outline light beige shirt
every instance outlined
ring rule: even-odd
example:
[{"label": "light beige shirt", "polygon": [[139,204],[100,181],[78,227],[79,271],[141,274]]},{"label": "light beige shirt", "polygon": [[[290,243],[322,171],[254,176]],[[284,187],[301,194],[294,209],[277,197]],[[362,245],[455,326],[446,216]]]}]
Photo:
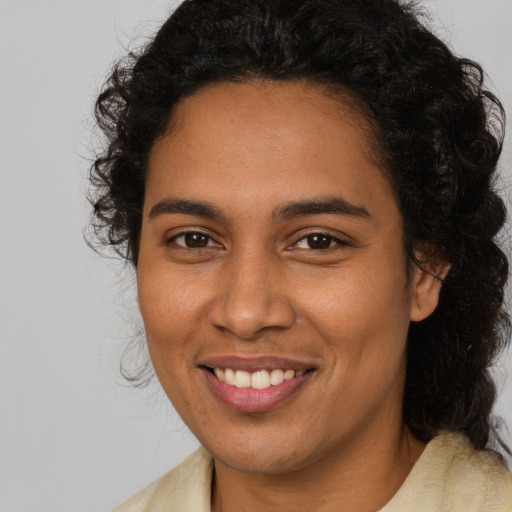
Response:
[{"label": "light beige shirt", "polygon": [[[393,498],[378,512],[512,512],[512,478],[506,467],[494,452],[480,452],[473,449],[469,442],[463,435],[454,433],[444,433],[429,442],[405,481]],[[171,471],[113,511],[116,512],[210,512],[212,465],[211,458],[204,449],[200,448]]]}]

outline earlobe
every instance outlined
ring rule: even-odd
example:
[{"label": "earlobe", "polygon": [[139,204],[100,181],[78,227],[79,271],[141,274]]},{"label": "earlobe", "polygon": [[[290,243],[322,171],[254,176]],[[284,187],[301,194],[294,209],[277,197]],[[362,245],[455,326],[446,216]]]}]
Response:
[{"label": "earlobe", "polygon": [[438,304],[443,281],[448,273],[450,268],[449,264],[443,262],[436,264],[428,263],[420,265],[414,264],[411,287],[411,299],[410,320],[417,322],[423,320],[433,313]]}]

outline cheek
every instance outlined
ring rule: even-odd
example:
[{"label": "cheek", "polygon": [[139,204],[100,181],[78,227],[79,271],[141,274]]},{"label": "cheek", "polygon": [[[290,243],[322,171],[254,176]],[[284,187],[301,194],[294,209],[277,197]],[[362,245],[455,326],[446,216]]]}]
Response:
[{"label": "cheek", "polygon": [[409,322],[410,302],[405,272],[397,271],[393,265],[379,268],[366,263],[358,266],[348,264],[339,270],[334,277],[327,275],[323,278],[314,277],[310,280],[306,279],[302,280],[300,289],[295,289],[302,306],[301,308],[319,330],[329,334],[328,339],[360,337],[362,339],[375,335],[384,337],[397,335],[407,330]]},{"label": "cheek", "polygon": [[151,342],[178,340],[182,334],[196,325],[198,312],[203,306],[203,302],[206,292],[200,280],[191,278],[182,272],[171,272],[168,265],[147,265],[143,262],[139,265],[137,282],[138,288],[138,299],[148,338],[152,338]]},{"label": "cheek", "polygon": [[197,326],[196,309],[190,301],[194,299],[195,294],[183,289],[183,283],[175,276],[179,274],[171,274],[162,267],[146,265],[142,261],[138,269],[138,295],[139,305],[144,324],[147,344],[152,363],[156,374],[163,388],[171,401],[178,410],[184,411],[193,406],[189,398],[192,394],[188,389],[190,382],[188,378],[190,371],[190,362],[194,356],[188,348],[187,340],[191,339],[194,330]]},{"label": "cheek", "polygon": [[315,280],[317,286],[307,286],[309,293],[303,295],[303,310],[308,317],[308,321],[330,348],[332,374],[346,381],[348,388],[363,390],[377,382],[385,388],[395,379],[404,359],[409,321],[410,304],[406,278],[405,265],[399,267],[393,263],[397,261],[393,256],[386,260],[380,257],[374,261],[367,261],[359,267],[346,265],[338,274],[337,279]]},{"label": "cheek", "polygon": [[183,364],[176,365],[176,361],[183,361],[185,356],[183,339],[187,337],[193,324],[190,316],[192,308],[187,307],[180,289],[180,283],[171,275],[163,269],[147,265],[143,261],[139,264],[137,280],[139,305],[144,324],[146,339],[150,356],[156,373],[167,393],[172,383],[172,376],[180,373]]}]

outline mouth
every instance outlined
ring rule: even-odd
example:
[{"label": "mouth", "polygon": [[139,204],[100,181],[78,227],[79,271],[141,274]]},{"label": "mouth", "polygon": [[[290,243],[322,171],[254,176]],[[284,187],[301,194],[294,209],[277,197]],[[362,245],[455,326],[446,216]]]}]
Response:
[{"label": "mouth", "polygon": [[198,366],[202,372],[210,389],[218,399],[230,408],[240,412],[263,412],[274,408],[289,400],[299,392],[316,371],[315,367],[308,367],[303,364],[289,361],[273,359],[249,359],[233,358],[225,359],[217,361],[210,361],[206,364],[202,364]]},{"label": "mouth", "polygon": [[313,370],[274,369],[270,370],[262,369],[252,372],[241,370],[235,370],[231,368],[222,368],[218,367],[212,368],[206,367],[206,369],[215,375],[221,382],[225,382],[227,385],[239,388],[266,389],[272,386],[280,386],[284,381],[288,381],[302,376],[307,372]]}]

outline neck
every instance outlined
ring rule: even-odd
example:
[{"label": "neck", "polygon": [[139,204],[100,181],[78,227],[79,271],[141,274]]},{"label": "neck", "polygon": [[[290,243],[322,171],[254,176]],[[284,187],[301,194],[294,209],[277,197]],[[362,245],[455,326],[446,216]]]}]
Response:
[{"label": "neck", "polygon": [[314,510],[318,512],[352,512],[356,510],[363,512],[374,512],[384,506],[401,486],[414,464],[421,454],[425,445],[414,437],[407,428],[403,427],[386,431],[378,429],[364,441],[359,440],[357,435],[343,443],[343,448],[323,456],[308,466],[289,473],[265,475],[241,473],[216,460],[214,479],[212,490],[212,512],[232,512],[242,510],[252,511],[263,510],[267,512],[306,511]]}]

